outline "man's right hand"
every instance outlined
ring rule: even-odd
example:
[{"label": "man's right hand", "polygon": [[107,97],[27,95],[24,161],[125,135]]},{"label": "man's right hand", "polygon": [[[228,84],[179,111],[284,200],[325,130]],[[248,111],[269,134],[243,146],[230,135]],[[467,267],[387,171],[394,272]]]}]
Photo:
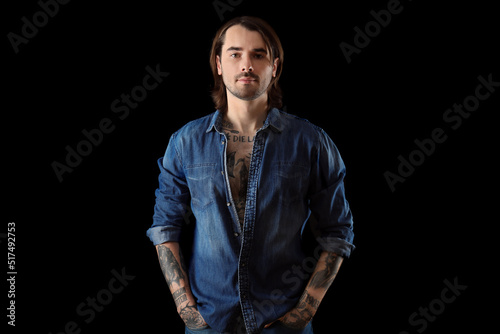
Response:
[{"label": "man's right hand", "polygon": [[197,309],[196,305],[192,304],[189,302],[184,305],[185,306],[180,306],[179,313],[182,319],[185,323],[188,328],[192,329],[196,329],[201,328],[207,326],[207,324]]}]

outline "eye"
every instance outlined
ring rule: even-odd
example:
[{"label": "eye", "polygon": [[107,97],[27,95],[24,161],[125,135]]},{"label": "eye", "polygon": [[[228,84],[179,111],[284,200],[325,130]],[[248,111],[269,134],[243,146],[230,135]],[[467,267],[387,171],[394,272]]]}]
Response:
[{"label": "eye", "polygon": [[255,54],[254,58],[255,57],[257,59],[263,59],[264,57],[264,55],[260,54]]},{"label": "eye", "polygon": [[239,57],[239,54],[235,53],[234,53],[230,55],[230,58],[235,58]]}]

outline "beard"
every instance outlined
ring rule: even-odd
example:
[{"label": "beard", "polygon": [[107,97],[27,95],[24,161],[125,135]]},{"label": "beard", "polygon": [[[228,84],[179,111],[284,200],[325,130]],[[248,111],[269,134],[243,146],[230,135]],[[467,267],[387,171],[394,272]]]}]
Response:
[{"label": "beard", "polygon": [[[261,82],[259,76],[250,72],[246,72],[236,76],[235,79],[227,80],[223,78],[224,83],[228,91],[234,96],[242,100],[249,101],[256,99],[266,92],[270,82],[270,80],[267,82]],[[239,84],[238,80],[246,77],[251,78],[255,80],[252,84]]]}]

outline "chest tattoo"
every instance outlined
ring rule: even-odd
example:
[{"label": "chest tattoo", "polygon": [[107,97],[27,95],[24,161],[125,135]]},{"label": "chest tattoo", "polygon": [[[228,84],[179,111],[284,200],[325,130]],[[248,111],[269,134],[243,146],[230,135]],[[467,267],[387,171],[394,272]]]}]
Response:
[{"label": "chest tattoo", "polygon": [[247,192],[249,169],[254,139],[254,135],[243,134],[233,128],[231,123],[227,122],[223,122],[223,129],[227,138],[227,150],[226,157],[227,173],[229,178],[230,188],[240,225],[243,225]]}]

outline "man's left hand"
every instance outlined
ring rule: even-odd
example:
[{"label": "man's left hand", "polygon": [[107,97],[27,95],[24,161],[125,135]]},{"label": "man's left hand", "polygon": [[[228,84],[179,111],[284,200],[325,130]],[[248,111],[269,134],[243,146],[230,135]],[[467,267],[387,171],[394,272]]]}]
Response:
[{"label": "man's left hand", "polygon": [[295,307],[278,320],[286,327],[298,330],[304,329],[312,319],[313,315],[308,308],[300,309]]},{"label": "man's left hand", "polygon": [[275,321],[271,323],[266,325],[265,328],[269,327],[274,323],[278,321],[282,323],[286,327],[299,330],[305,328],[312,319],[319,305],[319,301],[310,295],[305,291],[297,305],[280,318]]}]

